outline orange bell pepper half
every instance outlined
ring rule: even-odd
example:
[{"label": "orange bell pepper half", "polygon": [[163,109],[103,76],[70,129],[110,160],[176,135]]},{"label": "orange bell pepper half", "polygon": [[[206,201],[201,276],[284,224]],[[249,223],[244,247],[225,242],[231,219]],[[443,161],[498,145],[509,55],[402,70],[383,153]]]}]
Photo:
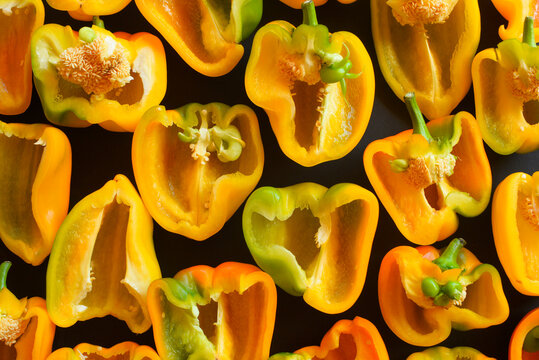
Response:
[{"label": "orange bell pepper half", "polygon": [[72,160],[69,140],[63,132],[51,126],[40,124],[7,124],[0,121],[0,238],[11,251],[28,263],[39,266],[49,254],[57,231],[67,214],[69,202]]},{"label": "orange bell pepper half", "polygon": [[93,345],[86,343],[79,344],[72,349],[70,348],[62,348],[55,351],[46,359],[48,360],[79,360],[83,359],[100,360],[108,360],[112,359],[125,360],[160,360],[159,356],[151,347],[143,345],[139,345],[133,342],[124,342],[109,348],[104,348],[100,346]]},{"label": "orange bell pepper half", "polygon": [[102,188],[87,196],[74,206],[62,224],[56,237],[48,264],[46,289],[48,313],[55,324],[62,327],[68,327],[79,321],[111,315],[126,322],[131,331],[138,333],[146,332],[151,325],[146,303],[146,294],[149,283],[162,276],[156,257],[152,238],[153,222],[132,184],[124,175],[117,175],[114,179],[106,183]]},{"label": "orange bell pepper half", "polygon": [[228,262],[220,265],[214,269],[205,265],[195,266],[178,272],[175,277],[156,280],[148,288],[148,306],[152,322],[156,349],[163,360],[210,359],[264,360],[268,359],[276,312],[276,288],[271,277],[254,266],[247,264]]},{"label": "orange bell pepper half", "polygon": [[303,6],[304,21],[297,28],[286,21],[274,21],[258,30],[253,41],[252,49],[245,73],[245,85],[247,94],[252,102],[266,111],[273,131],[284,154],[302,166],[313,166],[320,163],[341,158],[350,152],[359,142],[369,122],[374,100],[374,73],[372,63],[368,53],[360,40],[352,33],[343,31],[330,34],[326,26],[318,24],[314,4],[310,1],[306,1]]},{"label": "orange bell pepper half", "polygon": [[31,101],[32,87],[32,78],[30,52],[30,39],[33,32],[44,23],[44,7],[41,0],[0,0],[0,7],[0,114],[9,115],[21,114],[27,109]]},{"label": "orange bell pepper half", "polygon": [[389,356],[385,345],[376,327],[369,321],[363,318],[356,317],[352,320],[343,319],[334,324],[332,328],[326,333],[321,342],[320,346],[310,346],[298,350],[293,354],[282,353],[273,355],[269,360],[309,360],[313,359],[320,360],[389,360]]},{"label": "orange bell pepper half", "polygon": [[524,23],[527,16],[532,16],[534,20],[535,36],[535,41],[539,43],[539,2],[536,0],[492,0],[493,4],[498,11],[508,22],[507,26],[501,25],[499,28],[499,35],[502,40],[515,39],[522,40]]},{"label": "orange bell pepper half", "polygon": [[142,198],[153,217],[160,225],[169,231],[197,240],[205,240],[220,230],[254,188],[261,177],[264,161],[264,154],[256,114],[249,107],[242,105],[229,106],[219,103],[204,104],[190,104],[175,110],[166,110],[161,106],[150,109],[144,116],[136,130],[133,138],[132,155],[134,173]]},{"label": "orange bell pepper half", "polygon": [[415,128],[384,139],[374,141],[368,145],[364,153],[364,164],[366,173],[379,198],[400,231],[408,240],[416,244],[427,245],[446,238],[455,232],[458,227],[458,219],[456,213],[469,217],[477,216],[486,208],[490,199],[492,180],[491,170],[478,126],[473,116],[466,112],[460,112],[455,115],[433,120],[426,124],[411,92],[405,100]]},{"label": "orange bell pepper half", "polygon": [[216,1],[200,0],[176,1],[148,0],[136,0],[136,5],[142,14],[170,44],[188,65],[198,72],[208,76],[221,76],[230,72],[237,64],[243,55],[244,50],[240,42],[248,37],[257,26],[262,16],[262,0],[220,0]]},{"label": "orange bell pepper half", "polygon": [[519,323],[512,334],[509,346],[509,353],[508,360],[535,360],[539,359],[539,308],[536,308],[528,313]]},{"label": "orange bell pepper half", "polygon": [[494,194],[492,205],[492,227],[497,253],[506,273],[515,289],[526,295],[539,296],[539,271],[536,260],[539,256],[539,245],[537,239],[539,239],[539,172],[535,172],[532,176],[519,172],[510,175],[499,184]]},{"label": "orange bell pepper half", "polygon": [[471,252],[462,248],[465,243],[463,239],[454,239],[441,255],[437,249],[430,246],[423,246],[416,248],[405,246],[396,247],[386,254],[381,263],[378,281],[378,292],[380,308],[385,322],[398,337],[407,343],[418,346],[433,346],[445,340],[450,334],[452,328],[463,331],[473,329],[484,328],[504,322],[509,314],[509,306],[504,294],[499,273],[492,265],[481,263]]},{"label": "orange bell pepper half", "polygon": [[45,300],[38,297],[17,299],[15,295],[6,288],[6,280],[7,274],[12,262],[6,261],[0,265],[0,359],[5,360],[45,360],[51,352],[52,348],[55,331],[55,326],[51,321],[47,313]]}]

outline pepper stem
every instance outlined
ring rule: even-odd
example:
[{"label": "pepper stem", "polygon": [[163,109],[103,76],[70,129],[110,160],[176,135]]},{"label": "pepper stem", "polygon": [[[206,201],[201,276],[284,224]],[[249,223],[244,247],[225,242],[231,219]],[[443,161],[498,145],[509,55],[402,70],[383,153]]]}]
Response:
[{"label": "pepper stem", "polygon": [[524,24],[522,42],[527,44],[531,46],[532,47],[536,47],[535,37],[534,32],[534,18],[531,16],[527,16],[525,19]]},{"label": "pepper stem", "polygon": [[434,140],[429,131],[426,125],[425,120],[420,110],[415,98],[415,94],[412,92],[408,92],[410,93],[405,94],[404,99],[407,109],[412,120],[413,126],[413,134],[421,134],[424,138],[430,142]]},{"label": "pepper stem", "polygon": [[460,250],[464,247],[466,243],[464,239],[460,238],[454,238],[450,243],[444,251],[441,256],[434,260],[432,262],[439,266],[442,271],[447,271],[445,270],[460,268],[457,262],[457,260]]},{"label": "pepper stem", "polygon": [[99,18],[101,17],[97,16],[93,16],[93,24],[101,28],[105,29],[104,21]]},{"label": "pepper stem", "polygon": [[6,285],[7,274],[12,264],[10,261],[4,261],[0,266],[0,290],[2,290]]},{"label": "pepper stem", "polygon": [[312,0],[307,0],[302,3],[303,19],[303,24],[314,26],[318,25],[315,6]]}]

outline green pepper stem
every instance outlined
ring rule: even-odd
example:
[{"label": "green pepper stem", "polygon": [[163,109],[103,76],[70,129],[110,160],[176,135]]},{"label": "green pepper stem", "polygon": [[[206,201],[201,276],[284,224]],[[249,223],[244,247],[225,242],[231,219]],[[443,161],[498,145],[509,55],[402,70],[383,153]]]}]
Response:
[{"label": "green pepper stem", "polygon": [[450,243],[444,251],[441,256],[434,260],[432,262],[439,266],[442,271],[445,271],[451,269],[460,268],[457,262],[457,259],[460,251],[466,243],[464,239],[460,238],[454,238]]},{"label": "green pepper stem", "polygon": [[303,24],[314,26],[318,25],[316,10],[315,6],[312,0],[307,0],[302,3],[303,19]]},{"label": "green pepper stem", "polygon": [[410,93],[405,94],[404,99],[405,103],[413,124],[413,134],[421,134],[424,138],[430,142],[434,140],[429,131],[426,125],[425,120],[420,110],[415,98],[415,94],[412,92],[408,92]]},{"label": "green pepper stem", "polygon": [[535,37],[534,30],[534,18],[531,16],[527,16],[525,19],[524,24],[522,42],[527,44],[531,46],[532,47],[536,47]]},{"label": "green pepper stem", "polygon": [[93,24],[101,28],[105,29],[104,21],[99,18],[101,17],[97,16],[93,16]]},{"label": "green pepper stem", "polygon": [[4,261],[0,266],[0,290],[2,290],[6,285],[7,274],[12,264],[10,261]]}]

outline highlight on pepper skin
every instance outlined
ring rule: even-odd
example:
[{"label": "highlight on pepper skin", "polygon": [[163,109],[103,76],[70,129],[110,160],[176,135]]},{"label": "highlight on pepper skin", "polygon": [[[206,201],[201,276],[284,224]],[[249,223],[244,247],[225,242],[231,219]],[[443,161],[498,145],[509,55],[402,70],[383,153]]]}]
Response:
[{"label": "highlight on pepper skin", "polygon": [[509,346],[509,355],[508,360],[533,360],[539,358],[539,308],[536,308],[524,316],[515,329],[512,334]]},{"label": "highlight on pepper skin", "polygon": [[219,231],[240,206],[257,184],[262,174],[264,159],[264,153],[256,114],[249,107],[242,105],[229,106],[219,103],[212,103],[204,105],[193,103],[174,110],[167,110],[162,106],[153,108],[146,112],[134,134],[132,146],[132,159],[135,178],[146,206],[156,221],[167,230],[197,240],[205,240]]},{"label": "highlight on pepper skin", "polygon": [[273,278],[276,284],[289,294],[303,297],[306,303],[318,310],[330,314],[340,313],[350,308],[360,296],[365,281],[372,243],[378,220],[379,207],[375,195],[358,185],[347,183],[338,184],[329,188],[313,183],[301,183],[284,188],[262,187],[253,192],[245,204],[242,223],[245,240],[250,252],[257,264]]},{"label": "highlight on pepper skin", "polygon": [[63,132],[51,126],[43,124],[29,124],[5,123],[0,120],[0,237],[8,249],[28,263],[35,266],[41,264],[49,254],[56,234],[67,213],[69,204],[72,161],[71,146],[67,137]]},{"label": "highlight on pepper skin", "polygon": [[360,317],[356,317],[352,320],[342,319],[335,323],[331,329],[326,333],[321,342],[320,346],[310,346],[297,350],[294,354],[288,353],[281,353],[272,355],[268,360],[309,360],[313,359],[320,360],[389,360],[389,356],[385,345],[376,327],[368,320]]},{"label": "highlight on pepper skin", "polygon": [[539,255],[539,250],[536,245],[539,238],[539,172],[535,172],[532,176],[519,172],[510,175],[499,184],[494,194],[492,205],[492,229],[498,257],[507,275],[515,289],[524,295],[539,296],[539,271],[536,260]]},{"label": "highlight on pepper skin", "polygon": [[484,50],[475,56],[472,66],[472,72],[477,120],[484,140],[490,148],[499,154],[506,155],[514,153],[527,153],[539,149],[539,49],[536,45],[534,33],[534,20],[530,15],[524,22],[522,41],[515,39],[503,40],[497,47]]},{"label": "highlight on pepper skin", "polygon": [[46,293],[48,311],[52,321],[58,326],[69,327],[80,321],[111,315],[126,322],[130,330],[135,333],[142,333],[148,330],[151,325],[146,303],[147,288],[152,281],[162,277],[153,244],[153,221],[132,184],[124,175],[117,175],[114,179],[109,181],[100,189],[88,195],[73,207],[62,224],[55,239],[47,269]]},{"label": "highlight on pepper skin", "polygon": [[483,328],[499,324],[505,321],[509,315],[509,306],[503,290],[499,273],[492,265],[480,263],[478,259],[464,247],[465,243],[463,239],[456,238],[452,240],[445,250],[441,253],[432,246],[422,246],[415,248],[404,246],[396,247],[386,254],[382,261],[378,279],[378,294],[381,311],[386,324],[400,339],[412,345],[421,346],[433,346],[443,341],[450,335],[452,328],[461,331]]},{"label": "highlight on pepper skin", "polygon": [[327,27],[318,23],[315,7],[312,1],[307,1],[302,4],[303,14],[303,23],[296,28],[286,21],[274,21],[262,27],[256,33],[245,74],[245,87],[248,96],[253,103],[265,110],[268,115],[272,129],[284,154],[298,164],[308,167],[324,162],[342,158],[358,144],[369,122],[374,100],[374,70],[368,53],[359,38],[350,32],[342,31],[330,34]]},{"label": "highlight on pepper skin", "polygon": [[406,360],[457,360],[461,359],[472,360],[496,360],[495,358],[487,357],[477,350],[470,347],[461,347],[449,348],[441,346],[430,348],[421,352],[417,352],[409,356]]},{"label": "highlight on pepper skin", "polygon": [[105,29],[102,21],[96,17],[92,27],[82,27],[78,33],[69,26],[64,27],[56,24],[47,24],[36,31],[32,37],[31,46],[32,66],[36,87],[47,119],[57,125],[75,127],[86,127],[96,123],[110,131],[133,131],[146,110],[159,104],[165,95],[167,81],[165,53],[163,46],[158,38],[148,33],[127,34],[118,32],[113,34]]},{"label": "highlight on pepper skin", "polygon": [[33,32],[44,23],[44,7],[41,0],[0,0],[0,7],[0,95],[0,114],[9,115],[16,115],[25,112],[31,102],[32,86],[32,77],[30,51],[30,39]]},{"label": "highlight on pepper skin", "polygon": [[477,216],[485,210],[490,199],[492,183],[492,174],[479,129],[473,116],[466,112],[460,112],[455,115],[433,120],[426,124],[412,92],[404,97],[413,125],[413,130],[408,130],[387,138],[374,141],[367,146],[363,157],[366,174],[377,195],[404,237],[415,244],[426,245],[445,239],[458,229],[458,218],[456,213],[469,217]]},{"label": "highlight on pepper skin", "polygon": [[55,331],[55,326],[51,321],[47,313],[45,301],[44,299],[37,297],[19,299],[7,289],[6,284],[7,272],[11,266],[11,262],[5,260],[0,266],[0,359],[5,360],[18,360],[22,359],[45,360],[51,352],[52,348]]}]

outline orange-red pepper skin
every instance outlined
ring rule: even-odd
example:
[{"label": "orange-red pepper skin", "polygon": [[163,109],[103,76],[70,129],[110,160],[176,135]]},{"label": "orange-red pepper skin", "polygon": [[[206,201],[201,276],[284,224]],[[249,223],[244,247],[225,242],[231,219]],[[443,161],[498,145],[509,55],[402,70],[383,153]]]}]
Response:
[{"label": "orange-red pepper skin", "polygon": [[423,351],[415,353],[410,355],[406,360],[457,360],[461,359],[472,360],[497,360],[494,358],[488,357],[484,355],[478,351],[470,347],[456,347],[451,349],[443,346],[437,346],[439,347],[430,348]]},{"label": "orange-red pepper skin", "polygon": [[[539,359],[539,351],[529,352],[524,350],[525,342],[526,338],[530,332],[539,326],[539,308],[536,308],[524,316],[524,317],[518,324],[512,334],[509,345],[509,349],[508,360],[535,360]],[[535,337],[535,345],[539,340],[537,337]]]},{"label": "orange-red pepper skin", "polygon": [[[458,256],[458,268],[443,271],[431,261],[440,257],[439,251],[431,246],[421,246],[417,248],[406,246],[399,246],[387,253],[381,263],[378,281],[378,292],[380,308],[385,322],[398,337],[407,343],[418,346],[433,346],[445,340],[450,334],[452,328],[463,331],[473,329],[484,328],[504,322],[509,314],[509,307],[503,291],[500,275],[494,267],[488,264],[482,264],[468,249],[462,249]],[[434,304],[432,300],[422,292],[422,280],[430,276],[443,284],[455,279],[465,286],[465,298],[462,305],[450,302],[444,306]]]},{"label": "orange-red pepper skin", "polygon": [[[174,110],[167,110],[161,106],[150,109],[143,117],[134,134],[132,145],[132,159],[135,178],[142,197],[148,210],[159,224],[167,230],[197,240],[204,240],[217,233],[234,213],[257,184],[262,174],[264,159],[264,153],[256,114],[249,107],[242,105],[229,106],[219,103],[203,105],[193,103]],[[177,134],[208,131],[218,129],[224,133],[236,130],[245,146],[240,151],[240,155],[236,159],[225,158],[216,151],[209,152],[210,146],[205,147],[204,152],[208,149],[207,158],[195,154],[196,144],[182,141]],[[202,124],[202,114],[208,114],[203,120],[209,122]],[[212,143],[227,138],[225,134]]]},{"label": "orange-red pepper skin", "polygon": [[493,4],[498,11],[508,22],[507,26],[501,25],[499,28],[499,35],[502,40],[513,39],[522,39],[524,22],[526,17],[530,16],[534,17],[535,41],[539,43],[539,2],[536,0],[492,0]]},{"label": "orange-red pepper skin", "polygon": [[[45,360],[51,352],[52,348],[55,331],[55,326],[50,319],[46,309],[46,304],[44,299],[37,297],[19,299],[5,287],[0,290],[0,331],[3,337],[0,341],[0,359],[5,360]],[[17,330],[6,321],[15,321],[25,328],[20,335],[9,333]],[[8,346],[3,342],[9,339],[15,342]]]},{"label": "orange-red pepper skin", "polygon": [[269,360],[289,359],[292,360],[309,360],[313,359],[324,360],[389,360],[389,356],[385,345],[376,327],[369,320],[355,316],[354,320],[343,319],[336,322],[332,327],[324,336],[321,342],[320,346],[311,346],[300,349],[294,352],[299,356],[288,354],[274,354]]},{"label": "orange-red pepper skin", "polygon": [[[306,0],[280,0],[280,1],[289,6],[296,9],[301,9],[302,3]],[[312,0],[315,5],[315,6],[319,6],[323,5],[328,1],[326,0]],[[338,0],[340,3],[345,4],[349,4],[354,2],[357,0]]]},{"label": "orange-red pepper skin", "polygon": [[539,248],[536,243],[539,238],[539,172],[535,172],[532,176],[519,172],[510,175],[499,184],[494,194],[492,205],[492,226],[494,239],[498,256],[503,267],[513,286],[520,292],[526,295],[539,296],[539,270],[535,260],[539,255]]},{"label": "orange-red pepper skin", "polygon": [[43,124],[30,124],[4,123],[0,121],[0,238],[9,249],[29,264],[38,265],[49,255],[56,233],[68,212],[72,163],[71,154],[71,146],[67,137],[63,132],[51,126]]},{"label": "orange-red pepper skin", "polygon": [[156,349],[163,360],[210,359],[268,360],[275,319],[276,303],[276,288],[271,277],[253,265],[228,262],[213,268],[204,265],[196,266],[178,272],[175,277],[155,280],[148,289],[148,306],[152,322]]},{"label": "orange-red pepper skin", "polygon": [[32,78],[30,52],[30,39],[33,32],[44,23],[44,7],[41,0],[0,0],[0,114],[9,115],[15,115],[23,113],[30,105],[32,90]]},{"label": "orange-red pepper skin", "polygon": [[445,176],[438,182],[422,181],[423,174],[421,169],[409,167],[406,171],[398,172],[392,170],[390,161],[402,158],[407,161],[437,155],[427,140],[421,134],[413,134],[411,130],[383,139],[375,141],[368,145],[364,153],[364,165],[368,178],[382,203],[403,235],[411,242],[421,245],[427,245],[447,238],[458,229],[458,218],[456,213],[469,217],[479,215],[487,206],[490,199],[492,183],[492,174],[479,129],[475,120],[470,113],[460,112],[455,115],[430,121],[427,126],[434,138],[452,137],[461,128],[460,137],[449,153],[456,158],[453,175]]},{"label": "orange-red pepper skin", "polygon": [[116,357],[127,360],[160,360],[159,356],[151,347],[144,345],[139,345],[133,342],[122,342],[110,348],[104,348],[100,346],[84,343],[79,344],[72,349],[70,348],[62,348],[54,351],[46,360],[78,360],[83,359],[102,360],[115,359]]},{"label": "orange-red pepper skin", "polygon": [[162,277],[153,244],[153,222],[131,182],[124,175],[117,175],[114,179],[109,181],[100,189],[88,195],[73,207],[62,224],[57,234],[48,264],[46,289],[47,297],[47,306],[51,319],[57,326],[68,327],[79,321],[111,315],[126,322],[131,331],[138,333],[146,332],[151,325],[146,302],[147,288],[152,281]]}]

